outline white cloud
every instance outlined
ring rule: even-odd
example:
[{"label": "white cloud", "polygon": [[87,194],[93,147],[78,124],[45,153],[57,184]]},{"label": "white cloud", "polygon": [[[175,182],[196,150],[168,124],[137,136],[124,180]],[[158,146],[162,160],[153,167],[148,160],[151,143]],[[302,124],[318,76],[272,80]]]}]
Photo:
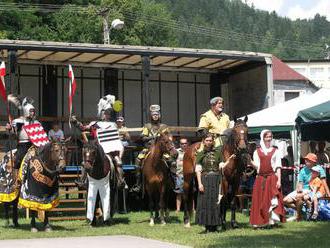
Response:
[{"label": "white cloud", "polygon": [[270,0],[272,1],[266,0],[242,0],[242,1],[247,3],[250,7],[252,4],[256,7],[254,8],[265,10],[270,12],[274,11],[279,12],[279,11],[283,5],[284,1],[285,0]]},{"label": "white cloud", "polygon": [[299,18],[302,19],[308,19],[312,18],[318,13],[323,16],[326,16],[329,21],[330,21],[330,1],[326,0],[319,0],[319,1],[315,3],[314,7],[307,9],[302,8],[300,5],[296,5],[289,9],[287,15],[290,18],[294,20]]}]

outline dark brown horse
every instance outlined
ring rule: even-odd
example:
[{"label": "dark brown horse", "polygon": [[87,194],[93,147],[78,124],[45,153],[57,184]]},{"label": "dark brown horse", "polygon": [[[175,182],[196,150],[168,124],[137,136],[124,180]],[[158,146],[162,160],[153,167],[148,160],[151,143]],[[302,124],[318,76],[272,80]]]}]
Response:
[{"label": "dark brown horse", "polygon": [[232,228],[238,228],[238,225],[236,221],[236,209],[238,205],[238,197],[240,180],[243,174],[247,167],[248,162],[250,158],[248,147],[248,127],[246,123],[248,119],[247,116],[242,120],[234,118],[235,123],[233,128],[229,132],[227,139],[223,147],[223,158],[225,162],[233,154],[237,155],[235,159],[229,162],[229,164],[223,169],[222,190],[223,198],[221,203],[222,211],[221,210],[222,218],[222,228],[225,229],[226,227],[226,210],[230,205],[231,211],[231,224],[230,222]]},{"label": "dark brown horse", "polygon": [[[107,158],[107,156],[104,152],[101,146],[95,142],[91,141],[83,145],[82,152],[83,161],[82,159],[82,165],[86,172],[89,177],[89,180],[94,182],[89,182],[89,186],[88,199],[92,198],[96,200],[94,205],[88,201],[87,210],[92,212],[93,216],[87,216],[90,220],[92,226],[96,225],[96,218],[95,213],[99,206],[100,201],[105,199],[100,199],[101,191],[105,193],[109,198],[107,202],[103,202],[102,206],[103,210],[104,222],[109,223],[111,205],[110,207],[110,175],[111,167],[113,167],[111,158]],[[105,180],[102,184],[102,188],[95,192],[90,189],[91,184],[99,182],[105,179]]]},{"label": "dark brown horse", "polygon": [[150,220],[149,225],[152,226],[154,225],[154,212],[158,215],[158,211],[160,211],[160,220],[162,225],[166,225],[165,218],[165,211],[167,211],[167,207],[168,195],[170,188],[170,174],[168,166],[164,160],[163,156],[166,152],[171,156],[175,156],[177,153],[171,137],[167,132],[161,134],[156,139],[149,149],[149,152],[143,162],[143,169],[142,169],[146,192],[148,193],[149,203],[150,216]]}]

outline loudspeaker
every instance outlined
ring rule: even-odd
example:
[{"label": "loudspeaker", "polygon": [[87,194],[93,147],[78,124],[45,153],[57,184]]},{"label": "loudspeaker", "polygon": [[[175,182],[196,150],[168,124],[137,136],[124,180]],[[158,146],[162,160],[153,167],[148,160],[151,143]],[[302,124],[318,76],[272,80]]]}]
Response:
[{"label": "loudspeaker", "polygon": [[17,51],[15,50],[9,50],[8,53],[8,64],[9,62],[10,73],[14,73],[16,72],[17,58]]}]

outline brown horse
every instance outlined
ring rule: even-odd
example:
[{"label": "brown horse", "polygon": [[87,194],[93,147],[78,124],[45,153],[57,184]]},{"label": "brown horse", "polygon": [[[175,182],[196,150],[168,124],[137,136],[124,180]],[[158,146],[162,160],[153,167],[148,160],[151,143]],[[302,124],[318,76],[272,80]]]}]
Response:
[{"label": "brown horse", "polygon": [[172,141],[172,137],[166,132],[160,134],[160,136],[156,138],[155,142],[151,146],[147,155],[143,162],[143,167],[142,169],[146,192],[148,193],[149,203],[150,216],[150,220],[149,225],[152,226],[154,225],[154,212],[158,215],[160,209],[160,220],[162,225],[166,225],[165,218],[165,212],[167,209],[168,194],[170,189],[170,172],[168,166],[164,160],[162,156],[166,153],[170,154],[170,156],[175,156],[177,152],[174,145]]},{"label": "brown horse", "polygon": [[[45,203],[44,199],[49,198],[49,194],[53,194],[53,197],[58,197],[58,182],[59,174],[64,168],[66,164],[66,155],[67,149],[64,142],[51,142],[40,148],[30,148],[23,161],[22,176],[19,180],[22,180],[21,193],[19,203],[20,204],[25,207],[30,208],[29,204],[25,205],[25,201],[37,201],[36,199],[39,198],[38,202],[42,205],[51,205]],[[34,232],[39,231],[36,227],[36,211],[31,211],[31,231]],[[48,217],[48,210],[40,209],[45,211],[45,215],[43,224],[46,232],[52,230],[49,224]],[[35,185],[34,193],[40,196],[34,196],[30,188],[31,185]],[[32,194],[26,198],[25,197],[26,193]],[[37,181],[32,182],[32,178]],[[38,210],[38,207],[34,208]]]},{"label": "brown horse", "polygon": [[184,155],[183,160],[183,165],[184,183],[183,187],[184,193],[183,197],[184,209],[184,223],[185,227],[190,227],[190,219],[193,213],[193,207],[195,184],[195,171],[196,157],[196,153],[199,148],[201,144],[201,142],[197,142],[188,147]]},{"label": "brown horse", "polygon": [[[223,228],[225,228],[225,214],[228,203],[232,203],[234,197],[235,201],[232,205],[232,226],[235,227],[237,226],[235,218],[236,204],[236,196],[239,186],[240,178],[244,170],[248,160],[247,139],[248,128],[246,124],[247,120],[246,116],[244,120],[235,120],[235,124],[233,129],[229,129],[227,135],[229,136],[225,143],[222,150],[224,161],[226,161],[232,154],[236,154],[236,159],[225,168],[222,186],[222,193],[224,196],[222,200],[222,212]],[[190,221],[193,211],[193,203],[195,187],[195,171],[196,153],[202,142],[197,142],[188,147],[184,155],[183,162],[184,186],[183,185],[184,193],[183,199],[184,203],[184,223],[185,227],[190,227]]]},{"label": "brown horse", "polygon": [[233,154],[237,155],[235,159],[229,162],[229,164],[223,169],[222,190],[223,198],[221,204],[222,212],[221,210],[222,218],[222,228],[225,229],[226,225],[225,218],[226,220],[226,211],[229,205],[231,209],[231,228],[238,228],[238,225],[236,221],[236,210],[238,203],[238,197],[240,180],[244,171],[247,169],[247,165],[250,158],[248,147],[248,127],[246,123],[248,119],[247,116],[242,120],[234,118],[235,123],[233,128],[229,132],[227,140],[223,147],[223,158],[225,162],[228,158]]}]

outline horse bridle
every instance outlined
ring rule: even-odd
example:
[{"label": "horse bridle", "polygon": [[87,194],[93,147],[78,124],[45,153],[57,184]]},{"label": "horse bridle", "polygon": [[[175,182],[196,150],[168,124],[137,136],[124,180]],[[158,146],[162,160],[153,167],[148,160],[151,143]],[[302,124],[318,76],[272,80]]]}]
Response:
[{"label": "horse bridle", "polygon": [[[87,154],[89,158],[90,156],[91,151],[92,153],[92,149],[89,147],[84,147],[83,150],[83,158],[82,163],[83,167],[86,163],[89,163],[92,167],[95,162],[96,158],[96,155],[93,160],[90,159],[86,160],[86,158]],[[89,150],[86,152],[85,154],[85,150]]]},{"label": "horse bridle", "polygon": [[[55,142],[57,143],[52,143],[51,146],[50,152],[54,151],[53,150],[53,146],[58,145],[60,148],[60,154],[57,160],[55,161],[54,161],[56,165],[56,169],[54,170],[49,169],[47,166],[43,166],[43,167],[48,173],[52,174],[56,173],[60,171],[60,168],[57,168],[59,162],[64,160],[65,162],[65,149],[63,149],[64,144],[61,142],[62,143]],[[44,164],[44,161],[41,162]]]}]

